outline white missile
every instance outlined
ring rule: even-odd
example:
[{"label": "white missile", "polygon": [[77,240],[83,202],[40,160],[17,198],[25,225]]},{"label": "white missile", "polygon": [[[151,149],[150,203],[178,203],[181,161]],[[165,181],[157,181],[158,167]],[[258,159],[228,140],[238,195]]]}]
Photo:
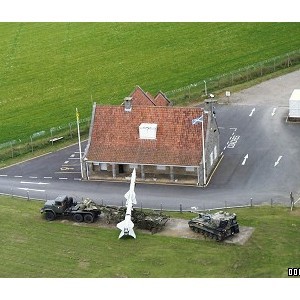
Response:
[{"label": "white missile", "polygon": [[130,189],[129,190],[124,196],[126,199],[126,212],[125,219],[121,222],[117,224],[117,229],[118,227],[121,231],[120,236],[119,234],[119,239],[124,236],[129,235],[133,237],[134,238],[136,238],[136,236],[133,229],[134,228],[134,224],[131,219],[132,206],[137,203],[136,200],[134,189],[135,188],[136,172],[135,167],[132,173],[130,185]]}]

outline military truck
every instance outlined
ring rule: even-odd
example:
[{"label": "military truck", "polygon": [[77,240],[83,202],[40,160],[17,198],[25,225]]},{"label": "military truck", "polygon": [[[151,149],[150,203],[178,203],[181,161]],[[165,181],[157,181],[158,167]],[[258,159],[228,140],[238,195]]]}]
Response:
[{"label": "military truck", "polygon": [[198,217],[191,219],[188,223],[189,227],[194,231],[202,234],[206,237],[209,237],[218,241],[223,241],[227,237],[239,233],[239,226],[237,222],[236,213],[231,213],[220,211],[213,214],[203,213],[199,213]]},{"label": "military truck", "polygon": [[51,221],[55,220],[58,217],[71,217],[74,221],[79,222],[93,223],[97,217],[101,214],[101,211],[93,201],[89,199],[86,199],[81,203],[74,202],[72,197],[69,197],[65,195],[59,195],[56,199],[52,200],[47,200],[44,205],[40,212],[44,215],[46,220]]}]

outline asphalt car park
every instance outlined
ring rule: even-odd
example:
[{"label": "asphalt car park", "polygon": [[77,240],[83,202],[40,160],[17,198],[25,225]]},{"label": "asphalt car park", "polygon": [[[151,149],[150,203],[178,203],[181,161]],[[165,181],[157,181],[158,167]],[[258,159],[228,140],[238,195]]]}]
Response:
[{"label": "asphalt car park", "polygon": [[[299,198],[300,160],[299,162],[300,136],[299,123],[287,123],[289,93],[297,87],[300,70],[284,77],[274,79],[257,86],[233,95],[229,103],[219,98],[219,103],[225,102],[214,106],[220,133],[221,160],[206,188],[169,185],[164,186],[155,184],[138,184],[136,188],[138,202],[144,207],[159,208],[178,208],[181,203],[184,210],[193,207],[204,209],[229,205],[239,205],[248,204],[251,198],[255,203],[270,202],[288,203],[290,191]],[[12,187],[19,194],[26,196],[26,192],[30,191],[36,198],[54,197],[61,193],[73,194],[79,198],[86,196],[96,200],[103,199],[111,204],[121,205],[124,193],[128,190],[128,183],[96,182],[81,181],[78,144],[72,146],[14,166],[0,170],[0,192],[9,194]],[[278,88],[270,92],[273,85]],[[268,98],[263,92],[268,93]]]}]

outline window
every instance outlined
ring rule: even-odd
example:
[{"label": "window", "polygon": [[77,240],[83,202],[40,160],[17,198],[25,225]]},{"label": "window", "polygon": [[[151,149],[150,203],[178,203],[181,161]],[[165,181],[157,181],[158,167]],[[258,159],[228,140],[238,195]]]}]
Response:
[{"label": "window", "polygon": [[195,170],[195,168],[193,167],[186,167],[186,171],[189,172],[194,172]]},{"label": "window", "polygon": [[157,165],[157,170],[166,170],[166,166],[162,165]]},{"label": "window", "polygon": [[158,124],[146,123],[141,123],[139,127],[139,138],[142,139],[148,139],[152,140],[156,139],[157,125]]},{"label": "window", "polygon": [[213,155],[215,154],[212,152],[211,151],[210,158],[210,165],[212,166],[213,165],[214,157]]},{"label": "window", "polygon": [[138,166],[137,164],[131,164],[130,163],[129,168],[132,169],[136,168],[137,170]]},{"label": "window", "polygon": [[105,171],[107,171],[107,163],[100,163],[100,170]]},{"label": "window", "polygon": [[215,146],[214,149],[214,159],[218,158],[217,157],[217,146]]}]

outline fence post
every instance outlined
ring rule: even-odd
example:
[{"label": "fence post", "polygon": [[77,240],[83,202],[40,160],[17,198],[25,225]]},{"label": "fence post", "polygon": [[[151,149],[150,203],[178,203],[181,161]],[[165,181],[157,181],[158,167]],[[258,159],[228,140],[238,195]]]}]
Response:
[{"label": "fence post", "polygon": [[141,212],[143,210],[142,203],[141,201]]},{"label": "fence post", "polygon": [[33,141],[32,136],[30,136],[31,144],[31,150],[33,154]]},{"label": "fence post", "polygon": [[253,204],[253,198],[250,198],[250,205],[252,208]]},{"label": "fence post", "polygon": [[161,202],[160,209],[162,213],[162,204]]},{"label": "fence post", "polygon": [[29,202],[29,191],[27,189],[27,199]]},{"label": "fence post", "polygon": [[12,158],[14,157],[13,147],[13,143],[11,142],[10,141],[11,146]]},{"label": "fence post", "polygon": [[292,192],[290,192],[291,208],[291,212],[293,210],[294,204],[294,198]]},{"label": "fence post", "polygon": [[180,204],[180,213],[182,213],[182,204]]}]

